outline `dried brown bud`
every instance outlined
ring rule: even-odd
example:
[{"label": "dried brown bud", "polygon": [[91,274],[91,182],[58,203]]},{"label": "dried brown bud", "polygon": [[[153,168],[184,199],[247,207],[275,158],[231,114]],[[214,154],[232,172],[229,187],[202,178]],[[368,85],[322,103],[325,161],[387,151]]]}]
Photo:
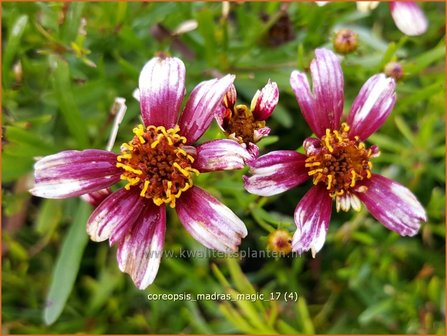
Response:
[{"label": "dried brown bud", "polygon": [[268,249],[271,251],[287,254],[291,252],[292,248],[292,238],[289,232],[288,232],[284,230],[274,230],[268,237]]},{"label": "dried brown bud", "polygon": [[393,78],[397,81],[401,79],[404,75],[404,73],[403,68],[401,64],[397,62],[390,62],[386,64],[384,68],[384,71],[386,75]]},{"label": "dried brown bud", "polygon": [[341,54],[346,54],[354,52],[358,47],[358,34],[349,29],[342,29],[336,33],[334,38],[333,41],[334,50],[337,52]]}]

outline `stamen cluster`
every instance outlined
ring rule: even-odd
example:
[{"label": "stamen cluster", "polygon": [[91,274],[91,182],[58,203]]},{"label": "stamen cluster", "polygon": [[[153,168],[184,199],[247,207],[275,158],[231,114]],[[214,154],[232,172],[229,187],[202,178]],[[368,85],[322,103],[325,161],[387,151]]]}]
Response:
[{"label": "stamen cluster", "polygon": [[187,153],[183,147],[186,142],[186,138],[177,134],[180,131],[178,126],[167,130],[162,126],[147,126],[146,129],[141,124],[132,130],[135,135],[131,141],[121,146],[121,155],[118,156],[116,166],[123,169],[121,179],[127,181],[125,188],[128,190],[133,187],[137,187],[141,189],[140,196],[152,199],[154,203],[158,206],[164,203],[168,204],[173,208],[177,199],[182,193],[193,186],[192,174],[199,174],[198,170],[192,168],[192,164],[195,160],[193,156]]},{"label": "stamen cluster", "polygon": [[256,120],[253,115],[252,111],[245,105],[238,105],[233,108],[227,107],[226,114],[224,118],[223,128],[224,128],[227,135],[235,134],[238,138],[242,139],[242,143],[255,143],[258,139],[254,138],[255,130],[263,128],[266,124],[264,120]]},{"label": "stamen cluster", "polygon": [[305,165],[308,169],[308,175],[312,177],[315,185],[321,182],[326,184],[329,195],[333,198],[344,195],[354,188],[359,181],[371,178],[371,174],[372,164],[370,159],[374,154],[371,148],[366,149],[365,144],[359,140],[357,136],[352,139],[348,138],[349,126],[344,122],[341,127],[340,131],[327,129],[325,135],[321,137],[321,146],[309,153]]}]

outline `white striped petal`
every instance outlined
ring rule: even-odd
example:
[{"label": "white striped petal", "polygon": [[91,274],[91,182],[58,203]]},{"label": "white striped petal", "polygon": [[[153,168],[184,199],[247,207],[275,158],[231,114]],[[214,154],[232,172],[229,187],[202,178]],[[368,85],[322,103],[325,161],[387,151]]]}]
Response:
[{"label": "white striped petal", "polygon": [[87,149],[82,151],[70,150],[47,156],[37,161],[34,166],[34,172],[35,182],[33,187],[30,191],[33,195],[46,198],[52,198],[56,199],[63,198],[74,197],[109,187],[120,180],[121,170],[116,167],[116,154],[102,150]]},{"label": "white striped petal", "polygon": [[110,243],[111,245],[122,238],[126,234],[140,214],[144,207],[144,202],[153,202],[140,196],[138,191],[132,190],[127,190],[122,188],[109,196],[98,206],[90,216],[87,225],[87,232],[92,240],[99,242],[110,238]]},{"label": "white striped petal", "polygon": [[224,252],[233,252],[237,250],[242,238],[247,235],[247,230],[243,222],[227,207],[208,193],[197,187],[193,187],[187,191],[178,199],[176,208],[179,219],[189,233],[199,242],[206,247]]},{"label": "white striped petal", "polygon": [[394,1],[389,4],[390,6],[391,14],[397,27],[398,27],[400,31],[409,36],[416,36],[421,35],[427,31],[428,25],[428,21],[424,13],[420,7],[416,3],[412,1]]},{"label": "white striped petal", "polygon": [[164,205],[159,207],[152,203],[147,205],[125,238],[120,241],[117,252],[117,259],[120,270],[130,275],[137,288],[144,289],[153,282],[157,274],[162,256],[165,237],[166,225],[166,210]]},{"label": "white striped petal", "polygon": [[403,236],[414,236],[419,230],[422,221],[427,221],[426,213],[423,207],[411,191],[398,183],[381,175],[373,174],[372,177],[363,183],[362,190],[366,187],[366,191],[356,193],[358,197],[365,205],[372,215],[387,228],[394,231]]},{"label": "white striped petal", "polygon": [[197,156],[193,166],[195,168],[202,172],[213,171],[242,169],[245,165],[245,160],[248,160],[252,158],[251,154],[240,144],[235,141],[227,139],[222,139],[218,140],[215,140],[204,143],[196,148],[197,152]]},{"label": "white striped petal", "polygon": [[306,156],[298,152],[287,150],[282,150],[278,151],[274,151],[262,156],[255,160],[249,162],[251,177],[244,176],[244,186],[247,191],[253,194],[263,196],[268,196],[275,195],[290,189],[304,182],[309,178],[305,164]]},{"label": "white striped petal", "polygon": [[294,219],[297,226],[297,230],[294,235],[292,243],[292,250],[296,251],[300,254],[306,251],[311,250],[313,258],[324,244],[326,235],[328,228],[332,210],[332,201],[325,187],[321,185],[317,185],[312,187],[304,196],[297,205],[294,216]]}]

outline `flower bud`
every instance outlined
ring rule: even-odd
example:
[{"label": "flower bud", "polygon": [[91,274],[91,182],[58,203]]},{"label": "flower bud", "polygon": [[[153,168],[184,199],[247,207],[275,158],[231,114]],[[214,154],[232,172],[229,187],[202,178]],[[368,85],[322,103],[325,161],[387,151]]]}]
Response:
[{"label": "flower bud", "polygon": [[336,33],[333,42],[334,50],[339,53],[342,54],[346,54],[354,52],[358,47],[358,34],[349,29],[343,29],[337,32]]},{"label": "flower bud", "polygon": [[386,75],[387,76],[393,78],[397,81],[401,79],[403,77],[404,73],[403,68],[401,64],[397,62],[390,62],[386,64],[384,68],[384,72]]},{"label": "flower bud", "polygon": [[292,238],[289,232],[288,232],[284,230],[274,230],[268,237],[268,249],[273,252],[278,252],[283,254],[287,254],[291,252],[292,248]]}]

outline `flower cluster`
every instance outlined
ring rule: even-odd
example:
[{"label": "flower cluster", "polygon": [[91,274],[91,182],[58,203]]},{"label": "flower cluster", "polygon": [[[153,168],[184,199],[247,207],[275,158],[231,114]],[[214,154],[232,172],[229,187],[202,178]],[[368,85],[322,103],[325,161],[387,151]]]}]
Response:
[{"label": "flower cluster", "polygon": [[[206,142],[200,145],[194,145],[213,121],[215,111],[234,80],[234,75],[202,82],[192,91],[181,114],[178,113],[185,93],[185,66],[179,58],[155,57],[143,67],[139,80],[141,116],[144,124],[133,128],[134,135],[130,141],[122,144],[120,154],[94,149],[79,151],[70,150],[42,158],[35,165],[35,186],[30,192],[37,196],[49,198],[63,198],[87,195],[87,199],[94,201],[102,194],[105,198],[88,218],[87,231],[93,241],[109,240],[110,245],[118,244],[117,259],[121,271],[129,273],[138,288],[143,289],[153,282],[158,270],[163,248],[166,228],[166,204],[175,209],[180,221],[191,235],[206,247],[225,252],[233,252],[247,234],[246,226],[233,212],[214,197],[194,184],[193,177],[201,173],[225,170],[242,169],[250,154],[235,141],[225,139]],[[112,193],[103,190],[121,181],[126,182],[123,187]]]},{"label": "flower cluster", "polygon": [[[271,132],[265,123],[277,105],[279,97],[278,85],[270,80],[264,88],[255,94],[250,107],[236,104],[236,90],[233,84],[235,76],[231,75],[202,82],[193,89],[182,111],[180,110],[185,91],[185,66],[179,58],[163,56],[153,58],[142,69],[139,79],[139,99],[143,124],[136,125],[129,141],[122,143],[119,153],[94,149],[65,151],[42,158],[35,163],[35,183],[30,192],[36,196],[55,199],[80,196],[96,206],[87,223],[87,231],[93,241],[109,240],[110,245],[118,244],[117,257],[120,270],[129,274],[138,288],[143,289],[152,283],[158,271],[164,244],[166,228],[166,206],[174,208],[180,221],[191,236],[208,248],[226,252],[235,252],[247,233],[245,225],[231,210],[210,194],[195,184],[195,176],[207,172],[242,169],[248,164],[251,176],[244,176],[246,190],[257,195],[268,196],[283,192],[310,180],[313,186],[299,202],[295,212],[296,232],[292,238],[287,231],[277,230],[269,238],[269,249],[285,253],[311,250],[313,255],[320,250],[324,243],[334,200],[338,211],[359,210],[362,201],[374,217],[388,228],[404,236],[417,234],[421,221],[427,220],[424,209],[411,192],[399,184],[373,172],[372,159],[379,155],[379,148],[364,143],[386,120],[396,102],[395,81],[382,74],[373,75],[361,89],[353,104],[345,122],[341,122],[344,104],[343,75],[339,61],[334,53],[326,49],[317,49],[315,58],[310,67],[313,83],[312,91],[305,73],[293,70],[290,80],[303,116],[315,135],[304,140],[304,154],[288,150],[275,151],[259,157],[255,143]],[[196,144],[214,119],[229,138]],[[120,183],[115,192],[110,187]]]},{"label": "flower cluster", "polygon": [[278,194],[311,180],[313,185],[297,205],[294,216],[297,229],[292,242],[292,250],[300,253],[311,250],[314,257],[324,244],[332,211],[332,201],[335,200],[337,211],[359,210],[363,202],[372,215],[385,226],[403,236],[413,236],[418,232],[421,221],[426,221],[425,210],[412,193],[406,188],[394,181],[372,172],[372,159],[379,155],[379,148],[374,145],[368,148],[363,142],[382,125],[393,109],[396,99],[394,79],[388,78],[383,74],[373,75],[362,87],[350,110],[346,122],[341,122],[344,104],[344,80],[339,60],[334,53],[326,49],[317,49],[310,67],[313,84],[312,92],[306,74],[294,70],[289,79],[304,118],[316,136],[304,140],[304,154],[288,150],[273,151],[250,162],[251,177],[245,177],[245,189],[257,195],[268,196]]}]

